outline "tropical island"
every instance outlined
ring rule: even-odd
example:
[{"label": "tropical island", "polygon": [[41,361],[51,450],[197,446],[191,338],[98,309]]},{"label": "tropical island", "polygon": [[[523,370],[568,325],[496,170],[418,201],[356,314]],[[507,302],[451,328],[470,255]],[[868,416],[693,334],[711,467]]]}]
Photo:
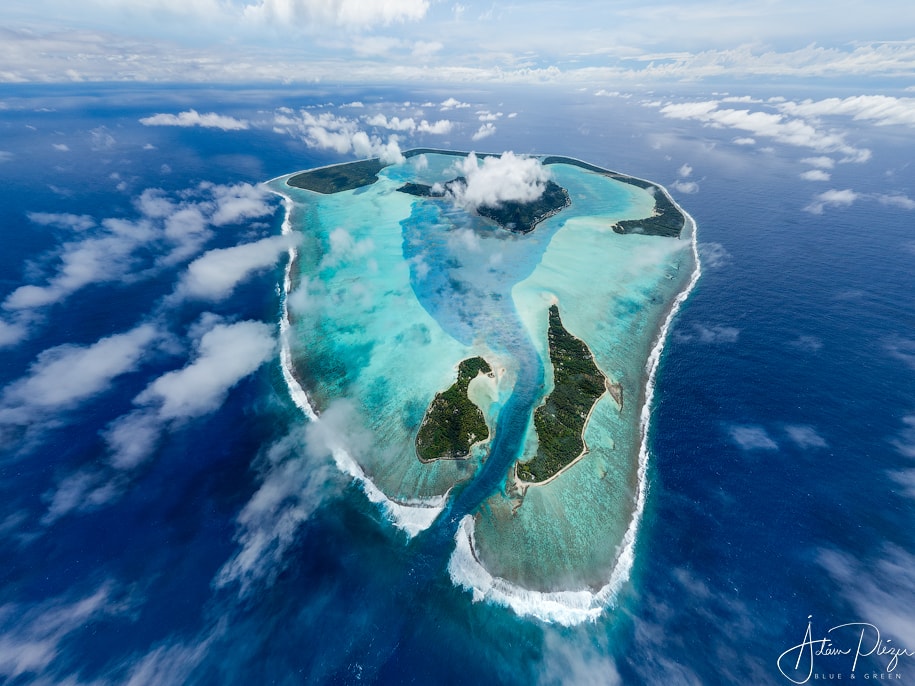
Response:
[{"label": "tropical island", "polygon": [[[525,234],[531,232],[541,222],[569,206],[571,201],[567,191],[553,181],[547,180],[542,195],[536,200],[528,202],[503,202],[498,205],[482,205],[476,208],[476,213],[493,221],[503,228],[516,233]],[[454,191],[456,187],[466,183],[465,177],[458,177],[445,183],[433,186],[417,183],[407,183],[397,189],[401,192],[420,197],[443,198]]]},{"label": "tropical island", "polygon": [[587,452],[583,434],[594,404],[608,390],[606,378],[596,366],[592,353],[585,343],[572,335],[564,328],[559,314],[558,305],[550,306],[548,336],[549,354],[554,373],[554,390],[534,412],[534,422],[540,446],[533,459],[518,464],[517,475],[523,482],[542,482],[552,477]]},{"label": "tropical island", "polygon": [[474,357],[460,362],[457,381],[445,391],[436,395],[426,413],[418,431],[415,444],[418,458],[424,463],[439,459],[463,459],[469,456],[472,445],[489,438],[489,430],[482,412],[468,397],[469,384],[479,374],[493,374],[490,366],[482,357]]},{"label": "tropical island", "polygon": [[[456,544],[447,569],[454,583],[522,612],[529,599],[543,597],[559,617],[593,618],[615,597],[630,570],[647,487],[647,436],[651,385],[670,318],[697,277],[694,224],[660,185],[569,158],[481,153],[471,165],[469,153],[418,148],[404,152],[400,163],[369,160],[290,174],[272,181],[269,188],[288,198],[286,230],[304,235],[290,255],[286,273],[281,362],[293,399],[313,421],[325,421],[333,436],[332,457],[339,468],[359,481],[388,518],[411,537],[432,526],[437,542],[452,533]],[[462,194],[464,178],[469,188],[486,179],[485,193]]]},{"label": "tropical island", "polygon": [[324,194],[331,194],[360,188],[375,183],[378,179],[378,173],[386,166],[377,157],[353,162],[333,165],[303,172],[291,176],[286,182],[289,186]]}]

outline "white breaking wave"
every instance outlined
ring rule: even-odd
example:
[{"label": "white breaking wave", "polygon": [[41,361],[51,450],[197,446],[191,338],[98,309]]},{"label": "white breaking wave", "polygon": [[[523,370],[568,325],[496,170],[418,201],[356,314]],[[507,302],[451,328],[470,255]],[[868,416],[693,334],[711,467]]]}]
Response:
[{"label": "white breaking wave", "polygon": [[[429,527],[444,508],[448,494],[428,499],[419,499],[405,503],[392,501],[373,483],[355,459],[342,446],[334,446],[331,452],[337,468],[358,481],[369,500],[378,505],[393,524],[404,531],[411,538]],[[320,417],[301,385],[292,373],[291,334],[288,306],[288,297],[292,284],[291,270],[297,256],[297,250],[294,245],[289,248],[287,265],[285,270],[280,329],[281,344],[280,355],[282,374],[293,402],[310,421],[320,421]],[[284,235],[292,232],[291,217],[294,202],[290,197],[271,189],[273,193],[282,197],[286,214],[281,228]]]},{"label": "white breaking wave", "polygon": [[595,592],[586,590],[546,592],[532,591],[490,574],[479,560],[474,550],[474,524],[472,516],[465,515],[455,536],[456,548],[449,561],[448,570],[453,583],[472,592],[474,602],[485,600],[506,606],[520,616],[531,616],[546,622],[553,622],[568,626],[596,620],[615,600],[619,592],[628,580],[634,563],[636,541],[648,490],[647,471],[649,458],[648,435],[656,373],[672,321],[701,276],[696,223],[673,199],[662,186],[658,186],[685,217],[692,230],[692,245],[695,267],[687,285],[675,298],[646,362],[646,377],[645,400],[640,413],[640,440],[638,474],[638,491],[632,519],[621,541],[620,552],[607,584]]}]

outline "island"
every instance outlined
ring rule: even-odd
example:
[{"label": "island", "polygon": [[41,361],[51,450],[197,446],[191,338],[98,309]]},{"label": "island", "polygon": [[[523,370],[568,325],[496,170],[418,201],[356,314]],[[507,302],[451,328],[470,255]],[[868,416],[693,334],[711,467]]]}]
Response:
[{"label": "island", "polygon": [[324,194],[331,194],[361,188],[376,182],[378,173],[386,166],[377,158],[339,164],[308,171],[293,175],[286,182],[289,186]]},{"label": "island", "polygon": [[425,414],[416,436],[416,454],[423,463],[439,459],[465,459],[470,455],[471,445],[489,438],[489,430],[482,412],[468,397],[469,383],[479,374],[493,374],[490,366],[482,357],[473,357],[459,363],[457,381],[445,391],[436,395]]},{"label": "island", "polygon": [[[539,194],[532,202],[503,202],[497,207],[463,204],[457,184],[473,177],[464,152],[414,148],[398,163],[364,160],[281,176],[267,186],[286,200],[285,231],[300,233],[287,263],[281,314],[281,369],[292,399],[315,426],[337,468],[361,484],[377,515],[413,538],[419,554],[453,539],[447,570],[452,582],[480,599],[503,604],[519,613],[571,623],[593,619],[618,599],[634,563],[650,473],[647,441],[653,390],[662,348],[675,313],[698,277],[695,224],[660,185],[569,157],[507,155],[495,180],[502,189],[519,185],[518,170],[543,165],[533,174]],[[530,198],[530,181],[519,193],[497,196]]]},{"label": "island", "polygon": [[[540,198],[530,202],[504,202],[494,206],[482,205],[476,209],[477,214],[493,221],[501,227],[515,233],[525,234],[533,231],[537,224],[554,215],[570,205],[571,201],[567,191],[549,179]],[[397,189],[401,192],[420,197],[444,198],[459,184],[466,184],[465,177],[458,177],[443,184],[434,186],[418,183],[407,183]]]},{"label": "island", "polygon": [[518,463],[516,476],[523,481],[542,482],[552,477],[587,452],[583,435],[594,404],[607,390],[607,380],[595,364],[592,353],[585,343],[571,335],[563,326],[556,304],[550,306],[548,336],[550,359],[554,374],[554,390],[534,412],[534,423],[540,447],[532,460]]}]

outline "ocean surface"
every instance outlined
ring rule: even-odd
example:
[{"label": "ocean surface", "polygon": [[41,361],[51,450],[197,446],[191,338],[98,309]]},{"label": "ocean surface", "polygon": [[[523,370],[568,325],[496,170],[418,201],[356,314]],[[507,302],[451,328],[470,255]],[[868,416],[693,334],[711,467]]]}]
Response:
[{"label": "ocean surface", "polygon": [[[861,94],[807,86],[756,93],[743,83],[705,93],[697,86],[643,95],[609,95],[556,87],[504,89],[168,89],[84,85],[0,88],[0,352],[0,681],[12,684],[405,684],[412,683],[775,684],[885,674],[899,683],[915,683],[915,536],[912,517],[915,492],[915,244],[911,129],[836,118],[817,123],[845,143],[828,150],[694,119],[664,115],[664,105],[750,95],[757,104],[726,106],[762,110],[772,97],[798,101]],[[703,275],[674,318],[657,370],[649,434],[645,502],[628,577],[595,618],[569,625],[537,618],[536,596],[525,609],[478,598],[451,579],[454,537],[408,536],[332,454],[342,440],[372,451],[344,404],[323,423],[311,422],[290,392],[279,345],[289,247],[284,203],[261,184],[292,171],[356,159],[351,153],[317,147],[303,113],[333,115],[386,140],[365,118],[377,114],[453,121],[447,133],[399,132],[401,146],[566,155],[662,184],[696,221]],[[239,125],[214,128],[146,125],[140,119],[191,110],[231,117]],[[825,636],[838,648],[854,648],[863,630],[861,655],[813,655]],[[494,134],[474,141],[483,113],[497,114]],[[457,328],[441,344],[461,358],[464,342]],[[348,255],[367,257],[354,233]],[[356,269],[347,295],[367,283]],[[469,105],[441,109],[450,97]]]}]

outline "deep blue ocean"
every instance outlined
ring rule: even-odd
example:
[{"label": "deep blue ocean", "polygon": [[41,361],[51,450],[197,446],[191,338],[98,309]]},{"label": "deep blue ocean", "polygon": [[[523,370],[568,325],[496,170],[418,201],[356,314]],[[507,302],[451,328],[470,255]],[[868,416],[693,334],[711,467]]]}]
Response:
[{"label": "deep blue ocean", "polygon": [[[665,116],[654,102],[722,99],[698,86],[617,98],[564,88],[421,88],[205,89],[75,85],[1,87],[0,99],[0,682],[12,684],[766,684],[880,678],[915,684],[915,209],[912,129],[835,119],[821,124],[870,154],[868,161],[841,163],[842,153],[806,148],[776,138],[734,142],[748,133]],[[416,112],[456,123],[449,134],[401,133],[401,146],[567,155],[663,184],[697,222],[703,276],[675,319],[659,366],[650,433],[649,491],[632,573],[620,597],[597,621],[566,628],[520,616],[453,586],[447,570],[449,550],[420,536],[409,540],[335,465],[288,394],[277,347],[286,256],[274,241],[285,217],[281,201],[256,185],[290,171],[355,159],[352,155],[313,147],[276,121],[280,107],[345,117]],[[143,125],[140,118],[192,109],[248,123],[239,130]],[[231,252],[217,252],[225,281],[187,269],[202,254],[260,241],[268,256],[245,269]],[[743,84],[717,89],[741,96],[824,99],[868,92],[799,86],[757,92]],[[823,155],[832,157],[828,182],[800,178]],[[483,111],[500,112],[493,136],[473,141]],[[854,191],[833,202],[815,198],[829,189]],[[438,109],[451,96],[470,107]],[[851,654],[814,655],[830,645]]]}]

